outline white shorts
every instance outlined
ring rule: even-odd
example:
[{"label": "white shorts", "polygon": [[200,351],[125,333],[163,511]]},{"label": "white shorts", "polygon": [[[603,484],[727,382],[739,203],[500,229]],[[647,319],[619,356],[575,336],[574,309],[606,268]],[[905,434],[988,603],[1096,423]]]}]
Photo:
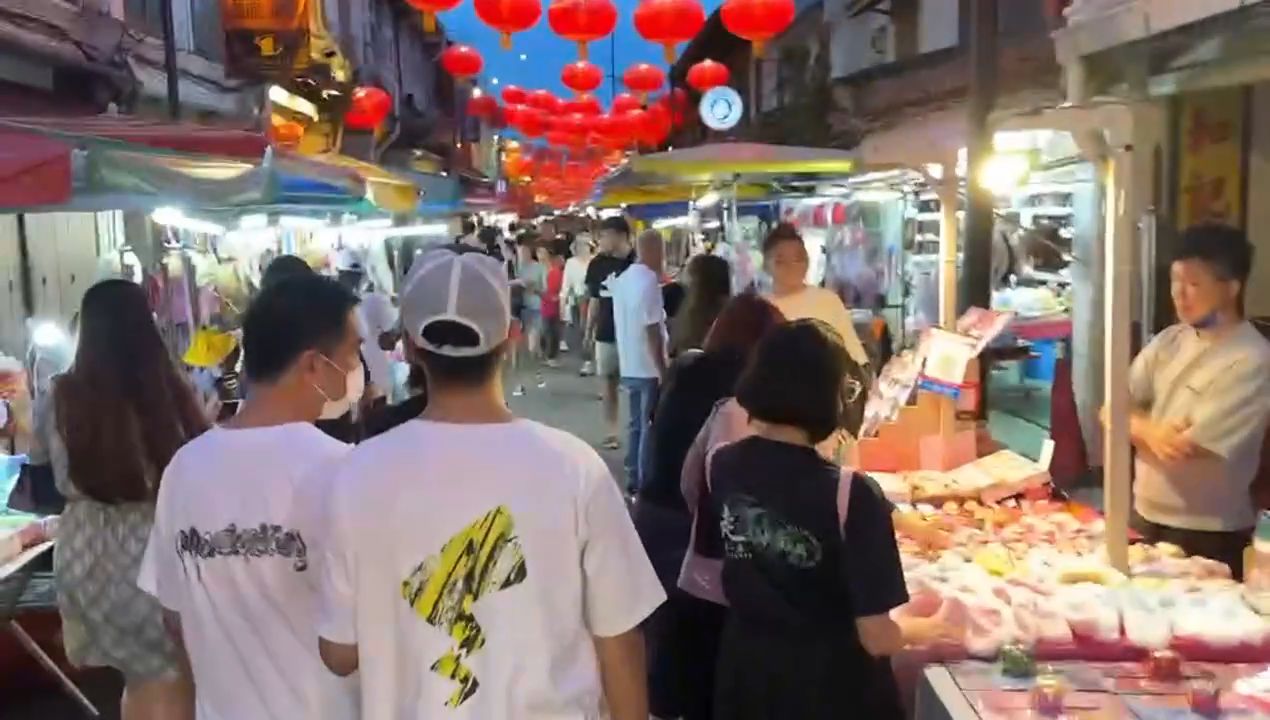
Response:
[{"label": "white shorts", "polygon": [[598,377],[607,378],[620,378],[620,370],[617,347],[615,343],[602,342],[596,341],[595,346],[595,357],[596,373]]}]

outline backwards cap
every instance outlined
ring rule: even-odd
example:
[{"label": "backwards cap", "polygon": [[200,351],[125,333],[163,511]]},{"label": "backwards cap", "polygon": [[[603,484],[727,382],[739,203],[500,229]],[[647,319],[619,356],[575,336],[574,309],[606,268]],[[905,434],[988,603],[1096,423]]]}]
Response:
[{"label": "backwards cap", "polygon": [[[475,357],[491,352],[507,340],[510,327],[510,287],[504,266],[499,261],[480,252],[460,252],[450,246],[427,251],[416,260],[400,299],[403,328],[417,346],[437,354],[453,357]],[[439,346],[424,340],[424,329],[438,321],[452,322],[471,329],[479,340],[475,346]]]}]

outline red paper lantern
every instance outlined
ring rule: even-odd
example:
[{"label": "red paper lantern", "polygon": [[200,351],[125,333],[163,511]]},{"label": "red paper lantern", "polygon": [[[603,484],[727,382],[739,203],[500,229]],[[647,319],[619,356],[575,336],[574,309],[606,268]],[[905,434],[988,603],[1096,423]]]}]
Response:
[{"label": "red paper lantern", "polygon": [[638,138],[642,144],[651,147],[658,147],[668,138],[672,128],[672,120],[670,112],[664,103],[656,103],[643,112],[643,117],[639,126]]},{"label": "red paper lantern", "polygon": [[847,207],[842,203],[836,202],[832,204],[831,215],[831,222],[835,225],[842,225],[846,223],[847,217]]},{"label": "red paper lantern", "polygon": [[726,65],[707,58],[691,66],[687,72],[686,79],[688,85],[699,92],[704,93],[715,87],[726,85],[730,79],[730,71]]},{"label": "red paper lantern", "polygon": [[641,109],[643,105],[642,101],[638,98],[628,93],[619,93],[613,98],[610,109],[613,115],[618,116],[633,110]]},{"label": "red paper lantern", "polygon": [[465,81],[480,73],[483,67],[483,59],[479,51],[469,45],[451,44],[440,55],[440,63],[443,69],[458,81]]},{"label": "red paper lantern", "polygon": [[546,130],[547,114],[538,108],[522,106],[516,114],[516,122],[514,126],[527,137],[531,138],[541,136]]},{"label": "red paper lantern", "polygon": [[354,89],[351,95],[350,106],[344,117],[344,124],[347,129],[366,131],[375,130],[384,120],[392,109],[392,100],[388,93],[382,89],[374,86],[362,86]]},{"label": "red paper lantern", "polygon": [[511,34],[518,32],[522,32],[534,26],[541,17],[542,11],[540,0],[474,0],[474,8],[479,18],[485,23],[500,33],[500,43],[504,50],[511,48]]},{"label": "red paper lantern", "polygon": [[468,114],[474,117],[488,120],[496,116],[499,109],[499,105],[496,99],[492,95],[474,93],[468,100],[467,109]]},{"label": "red paper lantern", "polygon": [[455,8],[462,0],[407,0],[407,3],[417,10],[421,12],[424,31],[430,34],[436,32],[436,14]]},{"label": "red paper lantern", "polygon": [[549,24],[553,32],[565,39],[578,43],[579,56],[582,61],[588,58],[587,43],[608,36],[615,29],[618,17],[617,9],[612,0],[552,0],[547,11]]},{"label": "red paper lantern", "polygon": [[793,21],[796,13],[794,0],[725,0],[720,9],[721,19],[726,29],[733,34],[751,42],[754,56],[762,56],[764,44],[787,29]]},{"label": "red paper lantern", "polygon": [[549,91],[544,89],[539,89],[530,92],[527,97],[526,104],[532,107],[548,113],[558,112],[561,104],[561,101]]},{"label": "red paper lantern", "polygon": [[643,94],[654,92],[661,88],[665,82],[665,74],[659,67],[646,63],[637,63],[627,68],[622,77],[624,85],[633,92]]},{"label": "red paper lantern", "polygon": [[561,74],[561,80],[563,85],[578,93],[589,93],[599,88],[603,81],[603,72],[599,67],[585,60],[580,60],[563,67]]},{"label": "red paper lantern", "polygon": [[583,93],[574,98],[561,103],[560,108],[563,112],[573,114],[591,117],[600,115],[602,112],[602,108],[598,100],[593,96],[589,94]]},{"label": "red paper lantern", "polygon": [[502,90],[501,95],[503,102],[507,105],[522,105],[527,103],[528,99],[528,93],[520,87],[513,85],[507,85]]},{"label": "red paper lantern", "polygon": [[677,43],[690,41],[701,31],[705,23],[705,14],[699,0],[642,0],[634,12],[633,19],[637,32],[646,40],[663,45],[667,64],[674,63]]}]

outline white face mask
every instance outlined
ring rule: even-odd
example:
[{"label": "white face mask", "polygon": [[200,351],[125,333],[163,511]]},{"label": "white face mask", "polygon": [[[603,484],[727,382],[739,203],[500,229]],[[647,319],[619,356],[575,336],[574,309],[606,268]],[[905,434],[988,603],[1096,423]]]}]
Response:
[{"label": "white face mask", "polygon": [[[365,387],[365,379],[363,369],[360,362],[346,372],[345,389],[344,397],[337,399],[332,399],[316,383],[314,387],[325,400],[319,419],[324,420],[336,419],[346,414],[362,397]],[[338,365],[322,354],[322,359],[337,369],[341,369]]]}]

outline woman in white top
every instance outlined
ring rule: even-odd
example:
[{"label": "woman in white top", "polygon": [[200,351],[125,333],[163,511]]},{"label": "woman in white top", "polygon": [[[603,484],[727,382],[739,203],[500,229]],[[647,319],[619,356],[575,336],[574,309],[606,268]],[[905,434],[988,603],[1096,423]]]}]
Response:
[{"label": "woman in white top", "polygon": [[778,308],[787,320],[814,319],[827,323],[841,335],[849,355],[861,366],[869,365],[869,356],[856,331],[850,310],[843,303],[837,294],[827,289],[807,284],[806,279],[810,261],[804,241],[794,226],[788,223],[781,223],[773,228],[763,243],[764,268],[772,279],[772,292],[765,298]]}]

